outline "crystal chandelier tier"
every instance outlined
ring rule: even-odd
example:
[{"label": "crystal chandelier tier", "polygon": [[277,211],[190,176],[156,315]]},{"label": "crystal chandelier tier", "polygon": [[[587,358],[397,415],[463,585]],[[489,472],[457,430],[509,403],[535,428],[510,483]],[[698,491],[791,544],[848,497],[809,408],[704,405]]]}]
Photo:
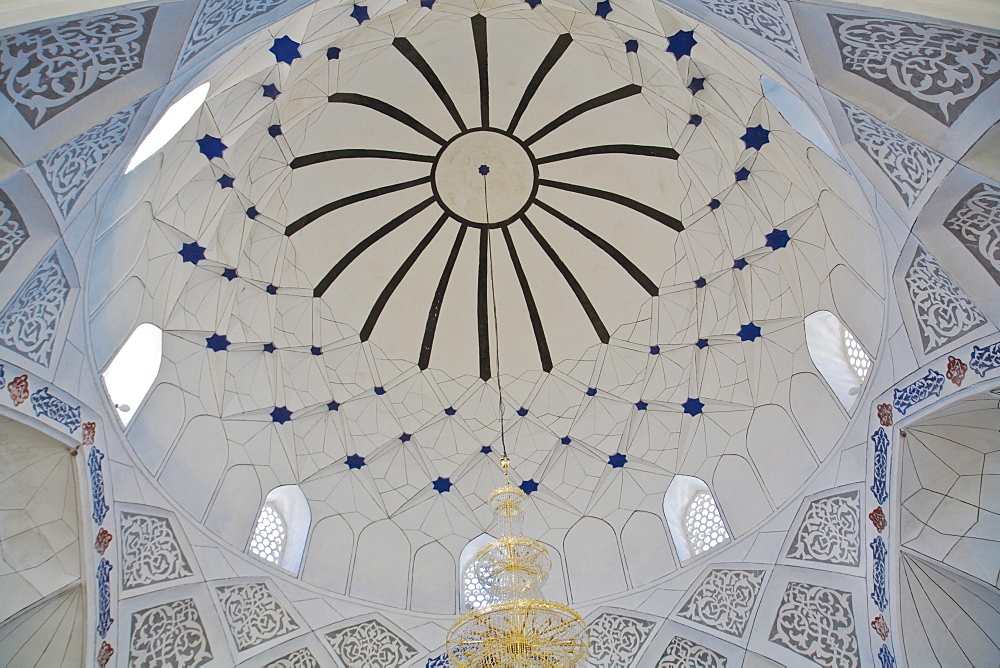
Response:
[{"label": "crystal chandelier tier", "polygon": [[500,537],[480,549],[465,573],[482,584],[487,594],[485,604],[462,615],[451,627],[447,636],[447,648],[452,664],[460,668],[549,668],[573,666],[585,658],[589,641],[588,630],[582,617],[569,607],[542,597],[541,589],[548,577],[551,561],[545,548],[540,542],[522,535],[525,493],[510,484],[508,472],[510,461],[506,456],[501,459],[506,483],[490,495],[489,502]]}]

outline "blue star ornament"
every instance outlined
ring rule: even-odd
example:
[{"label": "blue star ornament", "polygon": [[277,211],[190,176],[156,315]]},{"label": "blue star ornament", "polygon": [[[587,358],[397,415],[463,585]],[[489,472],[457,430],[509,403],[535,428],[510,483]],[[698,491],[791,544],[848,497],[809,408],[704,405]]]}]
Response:
[{"label": "blue star ornament", "polygon": [[229,147],[222,142],[221,138],[206,134],[201,138],[196,141],[200,151],[206,158],[210,160],[214,158],[222,158],[224,151]]},{"label": "blue star ornament", "polygon": [[211,336],[206,338],[206,347],[216,352],[226,351],[231,344],[226,335],[214,333]]},{"label": "blue star ornament", "polygon": [[440,494],[447,492],[449,492],[453,484],[448,478],[438,477],[436,480],[432,481],[432,488]]},{"label": "blue star ornament", "polygon": [[277,406],[271,411],[270,416],[273,422],[281,425],[291,420],[293,412],[288,409],[287,406]]},{"label": "blue star ornament", "polygon": [[289,64],[290,66],[295,59],[302,58],[299,49],[300,43],[292,39],[289,36],[285,35],[275,39],[269,50],[275,56],[276,62]]},{"label": "blue star ornament", "polygon": [[272,354],[276,351],[276,346],[272,341],[271,343],[267,343],[262,346],[262,350],[267,353]]},{"label": "blue star ornament", "polygon": [[277,98],[281,93],[281,92],[274,83],[262,85],[262,93],[264,97],[267,97],[273,100]]},{"label": "blue star ornament", "polygon": [[487,455],[493,452],[493,450],[491,446],[487,445],[481,447],[480,452],[485,455]]},{"label": "blue star ornament", "polygon": [[709,346],[709,343],[707,339],[703,338],[699,338],[695,345],[700,349],[703,349]]},{"label": "blue star ornament", "polygon": [[597,392],[597,388],[596,388],[591,387],[587,389],[586,394],[588,396],[592,396],[590,397],[596,396]]},{"label": "blue star ornament", "polygon": [[528,415],[528,409],[523,407],[519,407],[521,408],[517,409],[516,414],[520,417],[524,417]]},{"label": "blue star ornament", "polygon": [[734,261],[733,268],[737,270],[742,270],[748,266],[748,261],[744,258],[739,258]]},{"label": "blue star ornament", "polygon": [[770,131],[764,128],[759,123],[757,126],[746,128],[746,133],[741,137],[747,149],[754,149],[759,151],[765,144],[769,143],[769,137]]},{"label": "blue star ornament", "polygon": [[216,180],[219,184],[221,189],[230,189],[234,187],[234,181],[233,177],[227,174],[223,174]]},{"label": "blue star ornament", "polygon": [[639,400],[639,401],[635,403],[637,410],[641,411],[645,411],[648,407],[648,403],[641,400]]},{"label": "blue star ornament", "polygon": [[487,176],[489,174],[490,170],[489,166],[485,164],[481,164],[478,169],[478,173],[483,176]]},{"label": "blue star ornament", "polygon": [[634,39],[630,39],[625,42],[626,53],[637,53],[639,46],[638,41]]},{"label": "blue star ornament", "polygon": [[432,9],[434,4],[436,0],[420,0],[420,4],[422,8]]},{"label": "blue star ornament", "polygon": [[445,414],[449,416],[453,416],[457,413],[456,409],[453,407],[448,407],[444,409]]},{"label": "blue star ornament", "polygon": [[225,268],[221,274],[221,276],[225,278],[230,281],[235,280],[238,276],[236,269],[232,268]]},{"label": "blue star ornament", "polygon": [[331,400],[327,405],[328,411],[338,411],[341,404],[335,400]]},{"label": "blue star ornament", "polygon": [[560,439],[561,444],[565,445],[569,445],[572,441],[572,438],[568,436],[565,436]]},{"label": "blue star ornament", "polygon": [[684,413],[692,416],[696,416],[703,413],[704,403],[697,398],[688,398],[682,405]]},{"label": "blue star ornament", "polygon": [[268,127],[268,133],[273,139],[283,134],[280,124],[273,124]]},{"label": "blue star ornament", "polygon": [[365,458],[357,454],[349,455],[345,458],[345,463],[349,469],[360,469],[366,465]]},{"label": "blue star ornament", "polygon": [[334,60],[339,59],[342,50],[338,47],[328,47],[326,54],[328,60]]},{"label": "blue star ornament", "polygon": [[623,468],[628,461],[626,455],[620,453],[616,453],[608,457],[608,464],[614,468]]},{"label": "blue star ornament", "polygon": [[694,284],[696,288],[705,288],[707,285],[707,281],[704,277],[700,277],[694,281]]},{"label": "blue star ornament", "polygon": [[698,43],[694,38],[694,30],[688,31],[680,30],[668,37],[668,46],[666,51],[674,55],[677,61],[684,56],[690,56],[693,46]]},{"label": "blue star ornament", "polygon": [[411,440],[412,436],[411,434],[407,433],[403,433],[400,437],[400,441],[403,442],[407,442]]},{"label": "blue star ornament", "polygon": [[531,479],[522,482],[519,486],[524,493],[528,495],[538,490],[539,483]]},{"label": "blue star ornament", "polygon": [[748,168],[744,167],[735,172],[734,174],[736,182],[740,182],[745,181],[749,178],[750,172]]},{"label": "blue star ornament", "polygon": [[751,322],[745,325],[742,325],[738,334],[741,341],[747,341],[752,342],[761,336],[761,328],[754,323]]},{"label": "blue star ornament", "polygon": [[704,89],[706,81],[704,77],[693,77],[688,86],[689,91],[694,95]]},{"label": "blue star ornament", "polygon": [[246,214],[249,219],[255,220],[260,214],[255,206],[251,206],[246,210]]},{"label": "blue star ornament", "polygon": [[540,5],[542,4],[541,0],[525,0],[525,1],[529,6],[532,10],[536,8]]},{"label": "blue star ornament", "polygon": [[369,20],[368,8],[364,5],[359,5],[355,4],[350,15],[353,18],[357,21],[359,25],[365,21]]},{"label": "blue star ornament", "polygon": [[765,245],[773,250],[777,250],[786,247],[790,240],[790,237],[787,231],[775,228],[773,231],[765,235],[766,242]]},{"label": "blue star ornament", "polygon": [[269,284],[265,289],[268,294],[272,295],[276,295],[278,290],[277,286],[273,285],[274,284]]},{"label": "blue star ornament", "polygon": [[595,15],[605,20],[609,14],[613,11],[610,0],[602,0],[596,4],[596,8]]},{"label": "blue star ornament", "polygon": [[200,261],[205,259],[205,252],[206,248],[201,246],[196,241],[189,243],[182,243],[182,249],[178,253],[182,258],[184,262],[189,262],[196,265]]}]

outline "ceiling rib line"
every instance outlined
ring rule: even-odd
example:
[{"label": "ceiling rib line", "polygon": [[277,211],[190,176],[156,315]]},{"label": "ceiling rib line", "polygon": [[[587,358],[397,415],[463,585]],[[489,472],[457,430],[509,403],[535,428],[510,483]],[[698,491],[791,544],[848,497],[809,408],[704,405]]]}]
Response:
[{"label": "ceiling rib line", "polygon": [[369,108],[400,122],[442,146],[448,143],[436,133],[407,113],[388,103],[378,99],[355,93],[340,92],[329,96],[328,101],[332,103],[352,104]]},{"label": "ceiling rib line", "polygon": [[473,35],[477,59],[480,95],[481,127],[486,128],[490,127],[490,94],[488,70],[488,47],[486,18],[480,13],[471,18]]},{"label": "ceiling rib line", "polygon": [[502,231],[508,250],[525,302],[536,343],[542,368],[546,372],[550,372],[553,367],[551,356],[538,309],[533,297],[529,284],[512,239],[508,227],[503,227]]},{"label": "ceiling rib line", "polygon": [[489,279],[488,273],[489,253],[489,229],[483,228],[480,232],[478,282],[477,313],[477,321],[479,352],[480,376],[483,381],[488,380],[491,376],[490,344],[489,337],[488,285]]},{"label": "ceiling rib line", "polygon": [[448,219],[450,214],[443,213],[432,227],[403,262],[385,286],[374,304],[359,334],[359,338],[363,342],[368,340],[381,314],[395,290],[400,284],[421,254],[429,245]]},{"label": "ceiling rib line", "polygon": [[674,148],[645,145],[623,144],[610,144],[587,147],[543,157],[535,159],[538,164],[543,164],[585,156],[603,154],[627,154],[678,160],[679,154]]},{"label": "ceiling rib line", "polygon": [[619,194],[586,186],[545,179],[539,179],[539,185],[606,200],[629,208],[669,227],[678,232],[683,231],[684,227],[681,221],[655,208]]},{"label": "ceiling rib line", "polygon": [[620,88],[598,96],[574,106],[547,124],[523,142],[529,146],[564,124],[585,113],[600,107],[641,93],[642,87],[636,84],[629,84]]},{"label": "ceiling rib line", "polygon": [[527,86],[507,128],[507,133],[514,133],[517,125],[544,79],[565,52],[573,40],[570,34],[566,33],[559,36],[540,64]]},{"label": "ceiling rib line", "polygon": [[415,205],[394,218],[373,232],[357,244],[335,264],[314,289],[314,297],[322,297],[326,291],[346,268],[366,250],[378,241],[425,209],[436,199],[432,196]]},{"label": "ceiling rib line", "polygon": [[377,158],[417,162],[434,163],[435,156],[404,152],[374,149],[341,149],[318,152],[297,157],[292,160],[289,165],[292,170],[330,161],[342,159],[367,158]]},{"label": "ceiling rib line", "polygon": [[430,307],[423,337],[418,365],[421,370],[426,370],[429,364],[436,330],[444,297],[460,251],[465,234],[469,228],[465,225],[460,225],[459,230],[438,284]]},{"label": "ceiling rib line", "polygon": [[322,206],[304,215],[287,226],[284,235],[290,237],[321,217],[338,209],[373,198],[429,183],[431,179],[430,175],[413,180],[384,186],[348,196]]},{"label": "ceiling rib line", "polygon": [[522,215],[521,219],[530,233],[552,262],[563,276],[569,286],[576,296],[581,306],[590,320],[595,332],[602,343],[607,344],[610,340],[610,336],[604,324],[584,289],[555,250],[541,234],[526,215]]},{"label": "ceiling rib line", "polygon": [[534,203],[540,208],[578,232],[613,259],[651,296],[656,296],[660,293],[658,285],[616,248],[601,237],[573,219],[540,200],[536,199]]},{"label": "ceiling rib line", "polygon": [[465,132],[467,127],[453,100],[438,76],[432,68],[407,38],[397,37],[393,42],[393,46],[412,64],[428,83],[447,110],[461,131]]}]

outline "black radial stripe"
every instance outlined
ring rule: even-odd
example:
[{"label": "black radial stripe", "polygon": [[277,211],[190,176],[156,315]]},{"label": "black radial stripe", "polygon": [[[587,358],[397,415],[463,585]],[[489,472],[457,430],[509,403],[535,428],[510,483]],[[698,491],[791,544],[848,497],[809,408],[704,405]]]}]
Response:
[{"label": "black radial stripe", "polygon": [[471,18],[478,68],[480,96],[481,127],[490,127],[490,95],[488,67],[487,28],[485,16],[478,14]]},{"label": "black radial stripe", "polygon": [[530,145],[564,124],[580,115],[597,108],[641,93],[642,87],[636,84],[630,84],[613,91],[600,95],[575,106],[554,119],[524,141],[525,145]]},{"label": "black radial stripe", "polygon": [[679,156],[678,152],[672,148],[642,145],[622,144],[612,144],[587,147],[535,159],[538,164],[544,164],[584,156],[603,154],[628,154],[677,160]]},{"label": "black radial stripe", "polygon": [[293,170],[312,165],[340,159],[369,158],[378,158],[418,162],[434,163],[435,156],[385,150],[371,149],[342,149],[318,152],[297,157],[291,161],[290,166]]},{"label": "black radial stripe", "polygon": [[367,107],[400,122],[442,146],[446,144],[446,141],[430,129],[402,110],[390,104],[372,97],[354,93],[337,93],[329,96],[328,101],[334,103],[352,104]]},{"label": "black radial stripe", "polygon": [[376,230],[357,244],[335,264],[314,289],[314,297],[322,297],[325,292],[346,268],[366,250],[378,241],[428,207],[436,198],[430,197],[400,214]]},{"label": "black radial stripe", "polygon": [[570,270],[548,242],[531,222],[525,214],[521,218],[528,230],[562,275],[573,292],[590,320],[595,331],[600,341],[605,344],[609,342],[610,336],[598,313],[584,290]]},{"label": "black radial stripe", "polygon": [[422,239],[397,270],[383,289],[371,310],[368,317],[360,331],[359,337],[362,342],[368,340],[381,314],[395,290],[399,285],[422,253],[429,245],[449,217],[445,212]]},{"label": "black radial stripe", "polygon": [[648,205],[636,201],[620,194],[580,185],[545,179],[539,179],[539,185],[576,193],[606,200],[634,210],[679,232],[684,230],[683,224],[677,219]]},{"label": "black radial stripe", "polygon": [[573,40],[571,35],[567,33],[559,36],[540,64],[526,88],[510,122],[507,132],[513,133],[523,114],[546,76],[564,53]]},{"label": "black radial stripe", "polygon": [[406,38],[398,37],[393,40],[393,45],[422,75],[446,108],[461,131],[466,131],[467,127],[456,106],[438,76],[414,46]]},{"label": "black radial stripe", "polygon": [[290,237],[321,217],[338,209],[363,201],[428,183],[431,179],[430,175],[413,180],[384,186],[345,197],[322,206],[304,215],[287,226],[285,230],[285,235]]},{"label": "black radial stripe", "polygon": [[536,199],[534,204],[581,234],[613,259],[651,296],[657,296],[659,292],[657,284],[652,280],[614,246],[598,235],[573,219],[543,202]]},{"label": "black radial stripe", "polygon": [[502,231],[525,301],[537,346],[541,364],[544,371],[549,372],[553,367],[550,353],[539,313],[528,282],[508,228],[506,225]]},{"label": "black radial stripe", "polygon": [[461,225],[441,276],[430,307],[423,337],[418,366],[422,371],[428,368],[438,321],[446,290],[455,265],[468,227],[465,225]]},{"label": "black radial stripe", "polygon": [[488,380],[491,376],[489,331],[488,286],[489,246],[489,229],[483,228],[480,232],[478,284],[477,313],[478,337],[480,365],[480,375],[482,380]]}]

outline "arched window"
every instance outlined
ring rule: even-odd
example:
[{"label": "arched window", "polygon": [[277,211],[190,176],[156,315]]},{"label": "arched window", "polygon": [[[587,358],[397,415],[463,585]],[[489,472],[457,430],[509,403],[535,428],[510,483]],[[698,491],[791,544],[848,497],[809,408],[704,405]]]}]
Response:
[{"label": "arched window", "polygon": [[107,391],[117,410],[116,411],[123,424],[127,426],[154,382],[160,367],[162,356],[162,330],[153,324],[143,323],[135,329],[102,375]]},{"label": "arched window", "polygon": [[480,581],[474,572],[470,572],[469,568],[478,552],[489,543],[495,540],[494,536],[484,533],[468,543],[461,553],[459,563],[459,589],[461,593],[461,610],[466,611],[485,606],[492,602],[488,589]]},{"label": "arched window", "polygon": [[294,574],[298,574],[311,521],[311,513],[305,497],[298,485],[285,485],[274,488],[267,496],[261,508],[248,544],[248,553]]},{"label": "arched window", "polygon": [[826,311],[817,311],[806,317],[805,324],[807,348],[814,364],[846,409],[850,410],[856,402],[864,383],[872,368],[872,359],[854,336],[833,313]]},{"label": "arched window", "polygon": [[664,497],[664,512],[678,556],[681,562],[697,556],[730,540],[730,535],[715,499],[705,482],[696,477],[676,475],[671,482]]},{"label": "arched window", "polygon": [[125,170],[126,175],[140,164],[163,147],[169,140],[175,136],[197,111],[205,101],[211,85],[207,82],[197,87],[172,104],[144,138],[139,145],[129,162]]},{"label": "arched window", "polygon": [[766,76],[761,76],[761,86],[763,94],[793,129],[797,131],[836,162],[843,164],[842,160],[827,133],[815,115],[801,98],[774,80]]}]

